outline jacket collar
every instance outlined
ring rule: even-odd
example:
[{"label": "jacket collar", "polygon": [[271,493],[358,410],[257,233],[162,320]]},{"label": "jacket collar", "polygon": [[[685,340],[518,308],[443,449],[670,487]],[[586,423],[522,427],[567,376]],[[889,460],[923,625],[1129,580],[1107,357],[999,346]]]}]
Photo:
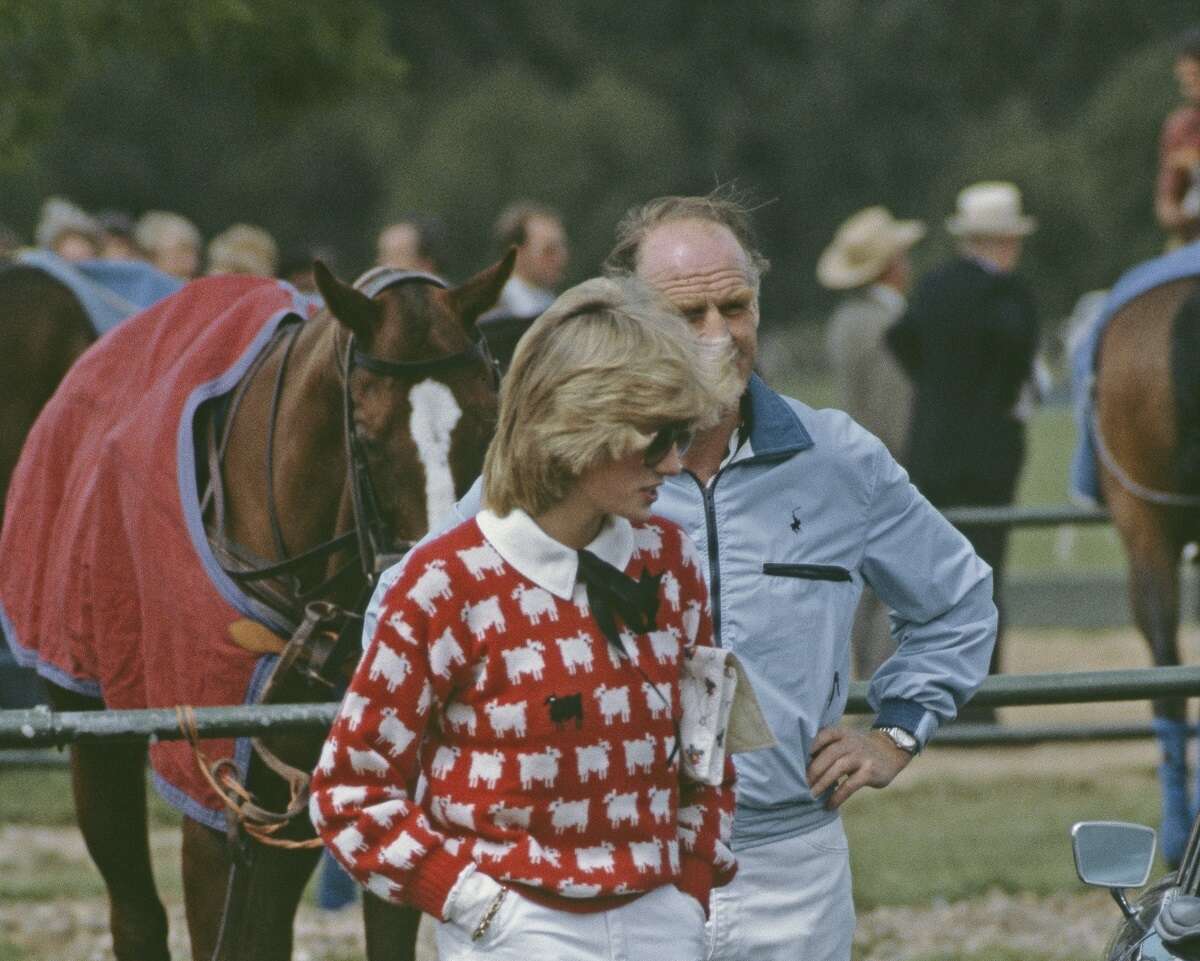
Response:
[{"label": "jacket collar", "polygon": [[758,375],[752,373],[743,402],[743,415],[750,422],[750,439],[754,460],[769,459],[780,459],[813,446],[813,439],[798,416],[781,396],[769,388]]},{"label": "jacket collar", "polygon": [[[523,510],[515,509],[501,518],[489,509],[483,509],[476,516],[477,523],[486,539],[506,562],[531,581],[557,597],[567,600],[572,598],[577,576],[578,556],[576,551],[552,538]],[[609,515],[599,535],[586,547],[592,553],[622,571],[626,569],[633,555],[634,543],[632,526],[626,518]]]}]

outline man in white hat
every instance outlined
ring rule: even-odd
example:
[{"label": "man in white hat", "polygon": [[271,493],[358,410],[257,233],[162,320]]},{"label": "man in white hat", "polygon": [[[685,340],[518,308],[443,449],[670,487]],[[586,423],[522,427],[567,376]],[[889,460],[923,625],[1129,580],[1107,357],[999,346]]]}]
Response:
[{"label": "man in white hat", "polygon": [[[883,340],[886,332],[904,313],[913,271],[909,251],[926,233],[925,223],[913,220],[899,221],[884,206],[872,206],[851,216],[839,228],[817,263],[817,279],[828,289],[848,292],[832,315],[827,332],[827,352],[837,385],[839,406],[883,441],[893,456],[902,463],[911,412],[912,388],[907,375]],[[870,589],[864,591],[855,620],[851,642],[856,676],[869,679],[895,649],[886,608]]]},{"label": "man in white hat", "polygon": [[[1025,455],[1024,388],[1033,378],[1039,331],[1034,299],[1027,285],[1015,273],[1025,238],[1036,229],[1036,220],[1023,212],[1020,189],[1008,182],[981,182],[960,191],[955,213],[945,221],[948,232],[958,239],[959,255],[920,278],[905,316],[888,332],[887,341],[913,381],[915,396],[907,450],[907,465],[913,482],[935,506],[1011,505]],[[1004,527],[963,528],[977,553],[993,567],[996,596],[1001,590],[1008,531]],[[993,710],[969,707],[959,716],[970,720],[994,720]],[[990,669],[995,673],[1001,660],[999,634]]]}]

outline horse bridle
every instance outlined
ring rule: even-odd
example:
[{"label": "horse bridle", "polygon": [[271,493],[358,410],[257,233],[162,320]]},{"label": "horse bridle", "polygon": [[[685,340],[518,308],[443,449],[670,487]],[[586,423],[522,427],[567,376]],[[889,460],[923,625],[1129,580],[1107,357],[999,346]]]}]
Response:
[{"label": "horse bridle", "polygon": [[[267,430],[267,505],[273,540],[282,560],[269,562],[249,558],[245,549],[237,549],[223,537],[224,518],[220,467],[234,415],[247,386],[262,362],[274,350],[269,346],[249,371],[231,400],[224,435],[219,445],[210,445],[210,486],[217,509],[217,532],[228,552],[237,560],[237,566],[221,565],[224,572],[279,614],[293,632],[302,621],[305,606],[328,592],[357,566],[365,581],[363,604],[383,570],[400,560],[413,543],[396,541],[382,511],[363,446],[354,429],[354,410],[350,387],[351,374],[357,367],[376,375],[402,380],[414,380],[483,361],[495,387],[500,370],[482,335],[462,351],[425,360],[397,361],[380,358],[360,349],[352,334],[339,361],[343,406],[343,434],[355,526],[297,555],[288,556],[274,495],[272,450],[277,416],[288,359],[302,324],[297,323],[277,334],[275,345],[281,337],[289,337],[275,382]],[[356,287],[370,298],[400,283],[427,283],[443,289],[448,285],[438,277],[423,272],[388,269],[370,272]],[[354,545],[356,556],[312,589],[301,590],[295,572],[304,565],[323,559]]]},{"label": "horse bridle", "polygon": [[[351,477],[351,490],[359,554],[365,579],[371,586],[384,570],[399,561],[414,543],[394,540],[383,517],[364,453],[353,424],[353,405],[349,387],[350,375],[356,367],[376,375],[401,380],[415,380],[453,369],[481,362],[488,368],[493,388],[499,385],[499,365],[489,350],[485,337],[479,336],[463,351],[426,360],[414,361],[393,361],[373,356],[358,349],[354,335],[351,336],[345,356],[343,382],[346,450]],[[375,274],[358,289],[370,297],[398,284],[420,282],[446,288],[445,282],[433,275],[421,272],[396,270]]]}]

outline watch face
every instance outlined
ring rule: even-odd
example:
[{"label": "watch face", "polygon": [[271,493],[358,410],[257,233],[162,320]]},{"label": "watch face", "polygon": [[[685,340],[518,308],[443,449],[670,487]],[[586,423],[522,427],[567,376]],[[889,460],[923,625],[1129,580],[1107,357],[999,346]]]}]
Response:
[{"label": "watch face", "polygon": [[900,728],[892,727],[879,729],[885,734],[900,748],[910,753],[915,753],[918,745],[916,738],[908,732]]}]

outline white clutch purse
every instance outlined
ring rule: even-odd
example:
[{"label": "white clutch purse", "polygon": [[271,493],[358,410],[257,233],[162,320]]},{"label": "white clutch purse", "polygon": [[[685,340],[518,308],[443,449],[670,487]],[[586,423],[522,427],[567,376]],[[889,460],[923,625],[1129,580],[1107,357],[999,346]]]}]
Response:
[{"label": "white clutch purse", "polygon": [[763,749],[776,745],[776,740],[767,724],[745,671],[732,651],[714,647],[686,647],[683,654],[680,683],[681,699],[680,747],[684,773],[695,782],[712,785],[722,784],[726,754]]}]

